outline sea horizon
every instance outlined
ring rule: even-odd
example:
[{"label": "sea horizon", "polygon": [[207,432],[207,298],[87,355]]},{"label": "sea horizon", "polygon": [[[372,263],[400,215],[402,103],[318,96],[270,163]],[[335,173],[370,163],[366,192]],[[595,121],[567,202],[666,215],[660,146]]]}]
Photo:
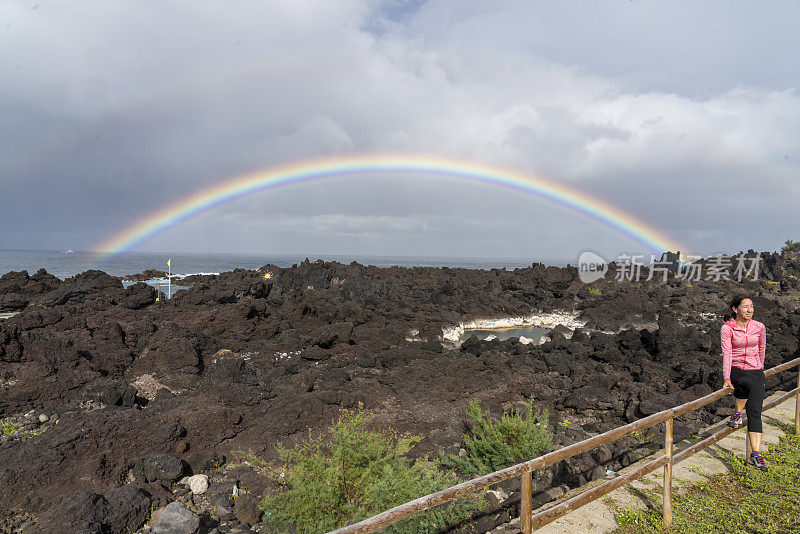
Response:
[{"label": "sea horizon", "polygon": [[534,263],[562,267],[576,263],[576,259],[536,257],[490,257],[476,256],[466,257],[417,255],[413,256],[400,255],[334,254],[306,253],[302,254],[274,253],[186,252],[175,253],[153,252],[130,252],[98,258],[95,252],[24,249],[0,249],[0,275],[13,271],[26,270],[30,276],[42,268],[56,277],[64,279],[91,269],[101,270],[113,276],[122,276],[136,274],[148,269],[167,271],[167,260],[171,258],[171,267],[173,275],[212,274],[229,271],[237,268],[256,269],[268,264],[284,268],[301,263],[307,259],[312,262],[319,260],[346,263],[354,261],[360,264],[381,267],[440,267],[475,269],[512,269],[529,267]]}]

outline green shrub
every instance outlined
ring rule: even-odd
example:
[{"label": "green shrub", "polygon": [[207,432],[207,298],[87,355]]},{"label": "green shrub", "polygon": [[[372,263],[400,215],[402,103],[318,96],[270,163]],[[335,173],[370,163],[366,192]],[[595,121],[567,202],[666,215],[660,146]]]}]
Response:
[{"label": "green shrub", "polygon": [[471,402],[467,414],[472,423],[472,428],[469,434],[465,434],[464,438],[466,454],[462,457],[455,455],[440,455],[439,462],[443,467],[454,468],[468,477],[486,474],[538,456],[552,449],[552,435],[547,426],[549,414],[547,410],[533,410],[533,398],[528,403],[525,416],[510,412],[504,412],[498,420],[493,420],[488,410],[485,416],[477,402]]},{"label": "green shrub", "polygon": [[789,252],[800,252],[800,241],[786,240],[784,246],[781,251],[782,253]]},{"label": "green shrub", "polygon": [[588,290],[589,294],[596,297],[596,296],[600,296],[602,294],[602,290],[595,288],[589,287]]},{"label": "green shrub", "polygon": [[[431,462],[424,460],[411,461],[403,456],[420,438],[365,430],[368,419],[360,407],[356,412],[345,411],[330,428],[330,439],[312,437],[290,449],[277,443],[280,465],[272,468],[272,475],[282,489],[266,497],[261,504],[271,523],[279,528],[291,522],[303,533],[326,532],[353,522],[360,521],[387,509],[459,483],[455,474],[442,472]],[[443,526],[469,518],[482,502],[481,494],[472,494],[447,505],[416,515],[386,528],[384,532],[400,533],[435,532]]]}]

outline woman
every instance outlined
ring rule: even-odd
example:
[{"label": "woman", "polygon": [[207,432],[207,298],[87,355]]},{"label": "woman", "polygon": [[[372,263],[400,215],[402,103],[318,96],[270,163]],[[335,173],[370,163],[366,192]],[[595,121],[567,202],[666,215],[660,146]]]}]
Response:
[{"label": "woman", "polygon": [[741,422],[743,409],[746,410],[748,436],[752,450],[748,463],[763,471],[767,471],[766,463],[760,453],[762,434],[761,412],[765,393],[765,376],[763,370],[766,346],[766,329],[764,324],[752,319],[754,308],[752,300],[744,296],[737,296],[730,303],[732,312],[724,317],[724,323],[721,328],[721,343],[723,355],[723,388],[734,388],[735,410],[727,424],[733,428]]}]

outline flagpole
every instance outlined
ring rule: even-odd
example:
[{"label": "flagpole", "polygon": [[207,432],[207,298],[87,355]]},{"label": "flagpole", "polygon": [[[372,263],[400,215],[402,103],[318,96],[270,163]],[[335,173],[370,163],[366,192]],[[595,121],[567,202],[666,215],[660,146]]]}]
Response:
[{"label": "flagpole", "polygon": [[172,258],[168,259],[168,299],[172,298],[171,297],[171,259]]}]

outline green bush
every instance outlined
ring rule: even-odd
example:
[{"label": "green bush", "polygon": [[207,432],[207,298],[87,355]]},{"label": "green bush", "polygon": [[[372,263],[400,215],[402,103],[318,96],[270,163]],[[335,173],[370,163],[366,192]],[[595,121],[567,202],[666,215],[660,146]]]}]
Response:
[{"label": "green bush", "polygon": [[469,434],[465,434],[464,438],[466,454],[462,457],[453,454],[447,455],[440,455],[439,464],[446,468],[454,468],[466,476],[470,477],[486,474],[538,456],[552,449],[552,435],[547,426],[549,414],[547,410],[533,410],[533,398],[528,403],[525,416],[511,412],[504,412],[498,420],[492,420],[489,410],[485,416],[477,402],[471,402],[467,414],[472,423],[472,428]]},{"label": "green bush", "polygon": [[784,246],[781,251],[782,253],[789,252],[800,252],[800,241],[786,240]]},{"label": "green bush", "polygon": [[[282,489],[268,496],[260,504],[272,524],[279,527],[292,523],[303,533],[326,532],[367,518],[377,513],[414,499],[459,483],[455,474],[442,472],[431,462],[424,460],[411,461],[403,456],[420,438],[365,430],[368,419],[360,407],[356,412],[345,411],[330,428],[330,439],[312,437],[290,449],[278,442],[277,449],[281,464],[272,469],[272,475]],[[443,526],[469,518],[482,504],[481,494],[472,494],[447,505],[416,515],[386,528],[384,532],[400,533],[435,532]]]}]

